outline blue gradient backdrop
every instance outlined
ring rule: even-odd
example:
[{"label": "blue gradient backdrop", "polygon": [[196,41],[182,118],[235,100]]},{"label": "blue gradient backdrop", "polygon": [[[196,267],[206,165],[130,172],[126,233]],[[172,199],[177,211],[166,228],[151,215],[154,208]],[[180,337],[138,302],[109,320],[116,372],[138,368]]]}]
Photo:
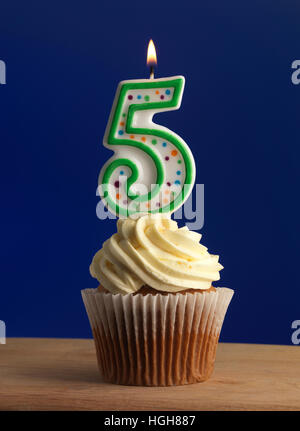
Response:
[{"label": "blue gradient backdrop", "polygon": [[291,61],[300,58],[300,4],[295,1],[245,1],[155,2],[115,2],[110,6],[103,6],[100,1],[18,1],[12,0],[1,5],[0,58],[7,63],[7,85],[0,85],[0,128],[2,189],[1,202],[1,279],[0,318],[7,323],[7,336],[59,337],[90,337],[91,333],[80,295],[80,289],[97,285],[87,272],[91,258],[105,239],[115,231],[115,221],[100,221],[96,216],[96,188],[99,169],[112,153],[102,147],[102,139],[117,84],[120,80],[148,77],[145,59],[148,40],[152,36],[157,46],[159,65],[156,76],[185,75],[186,87],[181,110],[159,115],[159,122],[180,134],[191,147],[197,163],[197,183],[205,183],[205,223],[201,233],[210,251],[219,255],[224,268],[221,274],[221,284],[236,290],[221,335],[222,341],[261,343],[291,344],[291,321],[300,319],[299,258],[299,135],[300,87],[291,83]]}]

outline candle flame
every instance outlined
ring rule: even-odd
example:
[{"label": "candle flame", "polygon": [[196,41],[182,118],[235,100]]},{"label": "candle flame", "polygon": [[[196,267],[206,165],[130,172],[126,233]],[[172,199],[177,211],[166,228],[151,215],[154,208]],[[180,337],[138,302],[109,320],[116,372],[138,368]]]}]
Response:
[{"label": "candle flame", "polygon": [[150,66],[156,66],[157,64],[157,59],[155,46],[152,39],[151,38],[148,45],[147,58],[147,65]]}]

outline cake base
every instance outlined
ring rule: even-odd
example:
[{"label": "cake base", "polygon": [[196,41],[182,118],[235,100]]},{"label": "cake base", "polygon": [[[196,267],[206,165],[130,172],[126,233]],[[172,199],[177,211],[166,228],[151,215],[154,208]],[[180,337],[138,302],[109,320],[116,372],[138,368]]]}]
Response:
[{"label": "cake base", "polygon": [[233,293],[232,289],[218,288],[213,291],[198,293],[190,293],[171,295],[152,294],[142,295],[113,295],[109,293],[103,293],[96,289],[84,289],[82,294],[94,336],[99,369],[103,379],[107,382],[126,385],[157,386],[181,385],[202,382],[208,379],[213,372],[217,346],[222,324]]}]

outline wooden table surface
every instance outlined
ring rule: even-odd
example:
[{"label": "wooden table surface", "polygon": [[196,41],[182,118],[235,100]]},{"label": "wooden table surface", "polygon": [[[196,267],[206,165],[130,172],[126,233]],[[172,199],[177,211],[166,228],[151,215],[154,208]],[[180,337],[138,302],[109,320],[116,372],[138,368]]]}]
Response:
[{"label": "wooden table surface", "polygon": [[98,371],[93,340],[71,339],[25,339],[8,338],[6,344],[0,344],[0,410],[300,410],[300,346],[284,346],[220,343],[218,347],[215,370],[212,376],[207,382],[191,385],[172,387],[136,387],[113,385],[102,382]]}]

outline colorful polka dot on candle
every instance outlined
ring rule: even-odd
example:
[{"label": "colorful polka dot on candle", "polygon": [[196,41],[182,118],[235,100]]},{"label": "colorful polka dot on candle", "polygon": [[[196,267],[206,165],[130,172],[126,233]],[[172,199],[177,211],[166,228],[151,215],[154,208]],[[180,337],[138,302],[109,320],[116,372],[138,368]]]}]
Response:
[{"label": "colorful polka dot on candle", "polygon": [[119,135],[123,135],[124,133],[124,131],[123,130],[119,130],[118,133]]},{"label": "colorful polka dot on candle", "polygon": [[119,200],[121,196],[118,192],[116,195],[116,199]]},{"label": "colorful polka dot on candle", "polygon": [[124,126],[125,123],[122,121],[121,123],[120,121],[120,126]]},{"label": "colorful polka dot on candle", "polygon": [[120,175],[124,175],[124,171],[122,169],[120,172]]},{"label": "colorful polka dot on candle", "polygon": [[139,100],[143,97],[141,95],[137,95],[137,99]]},{"label": "colorful polka dot on candle", "polygon": [[170,182],[165,183],[168,184],[166,185],[170,187],[171,185],[171,183]]},{"label": "colorful polka dot on candle", "polygon": [[170,93],[171,93],[169,89],[168,88],[165,92],[166,95],[170,95]]},{"label": "colorful polka dot on candle", "polygon": [[130,135],[130,139],[134,139],[135,136],[134,135]]},{"label": "colorful polka dot on candle", "polygon": [[165,158],[166,161],[169,161],[169,157],[167,155]]},{"label": "colorful polka dot on candle", "polygon": [[133,98],[133,96],[132,95],[128,95],[128,100],[132,100]]},{"label": "colorful polka dot on candle", "polygon": [[125,112],[124,114],[123,112],[122,117],[125,118],[126,116]]},{"label": "colorful polka dot on candle", "polygon": [[142,142],[146,142],[146,138],[144,137],[141,138]]},{"label": "colorful polka dot on candle", "polygon": [[154,145],[158,144],[157,143],[157,140],[155,139],[154,139],[150,142]]},{"label": "colorful polka dot on candle", "polygon": [[181,171],[179,169],[176,173],[177,175],[181,175]]},{"label": "colorful polka dot on candle", "polygon": [[115,181],[114,186],[117,188],[121,187],[120,186],[120,182],[119,181]]},{"label": "colorful polka dot on candle", "polygon": [[150,96],[146,95],[147,96],[144,96],[145,101],[149,101],[150,100]]},{"label": "colorful polka dot on candle", "polygon": [[178,153],[178,151],[176,150],[172,150],[171,154],[174,158]]},{"label": "colorful polka dot on candle", "polygon": [[176,162],[179,164],[183,163],[182,162],[180,159]]},{"label": "colorful polka dot on candle", "polygon": [[180,181],[178,180],[177,179],[174,183],[174,184],[179,185],[180,185]]},{"label": "colorful polka dot on candle", "polygon": [[166,141],[165,143],[164,141],[162,144],[163,147],[166,147],[167,145]]},{"label": "colorful polka dot on candle", "polygon": [[162,101],[164,99],[164,95],[161,95],[160,98]]}]

